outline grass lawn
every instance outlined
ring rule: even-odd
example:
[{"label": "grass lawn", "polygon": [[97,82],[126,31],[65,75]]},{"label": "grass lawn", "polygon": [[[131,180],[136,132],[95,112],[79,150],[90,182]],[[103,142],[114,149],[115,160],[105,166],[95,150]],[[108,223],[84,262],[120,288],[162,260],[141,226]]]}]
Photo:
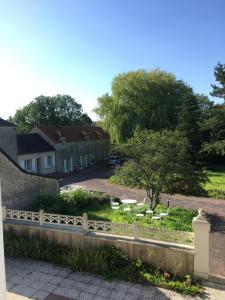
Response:
[{"label": "grass lawn", "polygon": [[[95,194],[82,190],[74,190],[70,192],[63,192],[57,197],[47,196],[40,196],[33,205],[34,210],[44,209],[46,212],[79,216],[87,212],[89,220],[99,220],[118,223],[128,223],[132,224],[136,221],[143,225],[150,226],[156,228],[161,228],[173,230],[188,231],[192,231],[192,218],[198,214],[193,211],[176,207],[170,208],[169,215],[160,220],[151,220],[152,215],[148,215],[144,212],[150,208],[146,205],[139,209],[135,204],[130,212],[124,212],[123,208],[128,206],[121,205],[120,203],[119,210],[112,210],[110,203],[109,198],[101,198],[99,194]],[[162,212],[166,212],[166,207],[162,205],[158,205],[155,211],[154,215],[158,215]],[[136,213],[143,213],[145,217],[136,217]]]},{"label": "grass lawn", "polygon": [[208,193],[209,193],[209,196],[218,198],[225,199],[225,169],[220,169],[222,170],[217,169],[219,170],[215,170],[207,171],[207,173],[209,180],[205,185],[205,188]]},{"label": "grass lawn", "polygon": [[[153,215],[147,215],[145,213],[148,208],[149,207],[145,206],[140,209],[135,208],[135,205],[131,212],[123,212],[124,205],[121,205],[118,210],[112,210],[109,205],[104,205],[101,209],[97,210],[88,210],[88,218],[95,220],[100,220],[109,221],[117,223],[128,223],[132,224],[136,221],[142,225],[150,226],[156,228],[161,228],[173,230],[188,231],[192,231],[192,221],[193,217],[197,215],[197,213],[192,211],[176,207],[170,209],[169,216],[162,218],[162,220],[152,220],[151,217]],[[166,207],[162,205],[158,205],[154,214],[155,216],[162,212],[166,212]],[[146,215],[144,217],[136,217],[136,213],[142,213]],[[77,213],[81,213],[78,210]]]}]

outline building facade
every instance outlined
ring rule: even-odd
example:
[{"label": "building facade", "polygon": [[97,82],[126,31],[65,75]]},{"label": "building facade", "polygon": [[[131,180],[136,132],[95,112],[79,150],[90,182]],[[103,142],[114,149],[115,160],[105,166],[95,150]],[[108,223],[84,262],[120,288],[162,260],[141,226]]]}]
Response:
[{"label": "building facade", "polygon": [[38,134],[55,149],[55,164],[56,172],[62,172],[66,173],[74,171],[74,170],[90,166],[100,162],[106,160],[108,152],[109,142],[109,138],[108,134],[98,127],[89,127],[67,126],[38,126],[31,131]]},{"label": "building facade", "polygon": [[18,162],[19,166],[28,172],[39,174],[48,174],[55,173],[56,169],[55,168],[55,149],[48,143],[36,133],[29,134],[17,134],[17,146]]}]

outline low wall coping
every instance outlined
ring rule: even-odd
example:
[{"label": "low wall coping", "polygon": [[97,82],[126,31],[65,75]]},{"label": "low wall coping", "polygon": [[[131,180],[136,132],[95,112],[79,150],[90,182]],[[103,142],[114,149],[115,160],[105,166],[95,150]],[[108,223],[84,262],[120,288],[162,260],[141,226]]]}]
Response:
[{"label": "low wall coping", "polygon": [[194,246],[182,244],[178,244],[166,241],[157,240],[149,239],[140,239],[136,240],[132,237],[126,236],[122,236],[91,231],[87,232],[84,232],[82,227],[79,228],[65,225],[60,225],[46,224],[46,223],[40,226],[39,223],[35,223],[27,221],[9,220],[4,220],[4,224],[13,226],[14,227],[33,228],[41,230],[46,230],[62,232],[72,233],[83,236],[86,238],[106,240],[114,240],[122,242],[129,242],[135,245],[149,246],[150,245],[157,248],[168,248],[173,251],[177,251],[186,253],[194,255]]}]

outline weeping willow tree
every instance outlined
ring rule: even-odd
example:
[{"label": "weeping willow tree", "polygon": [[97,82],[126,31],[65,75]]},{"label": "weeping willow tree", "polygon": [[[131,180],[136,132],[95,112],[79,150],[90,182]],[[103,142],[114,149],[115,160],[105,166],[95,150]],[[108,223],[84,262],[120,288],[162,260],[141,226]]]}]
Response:
[{"label": "weeping willow tree", "polygon": [[191,90],[186,84],[181,81],[177,81],[174,75],[157,69],[153,71],[149,72],[142,70],[120,74],[113,79],[112,86],[112,95],[106,94],[98,98],[98,105],[95,111],[100,117],[102,122],[102,126],[109,132],[112,142],[118,143],[126,141],[129,138],[133,136],[135,130],[151,130],[172,129],[176,128],[177,124],[179,109],[182,103],[184,94],[186,95]]}]

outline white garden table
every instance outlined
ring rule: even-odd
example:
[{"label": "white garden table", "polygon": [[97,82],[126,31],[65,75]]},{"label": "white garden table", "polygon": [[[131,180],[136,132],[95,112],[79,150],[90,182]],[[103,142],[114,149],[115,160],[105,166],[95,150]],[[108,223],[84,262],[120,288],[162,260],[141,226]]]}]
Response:
[{"label": "white garden table", "polygon": [[[124,208],[123,211],[127,212],[131,212],[132,208],[132,205],[137,203],[137,200],[131,199],[124,199],[120,201],[125,205],[128,205],[128,207]],[[130,206],[131,204],[131,208]]]},{"label": "white garden table", "polygon": [[129,204],[127,205],[132,204],[136,204],[137,202],[137,200],[131,199],[124,199],[120,201],[124,204]]}]

